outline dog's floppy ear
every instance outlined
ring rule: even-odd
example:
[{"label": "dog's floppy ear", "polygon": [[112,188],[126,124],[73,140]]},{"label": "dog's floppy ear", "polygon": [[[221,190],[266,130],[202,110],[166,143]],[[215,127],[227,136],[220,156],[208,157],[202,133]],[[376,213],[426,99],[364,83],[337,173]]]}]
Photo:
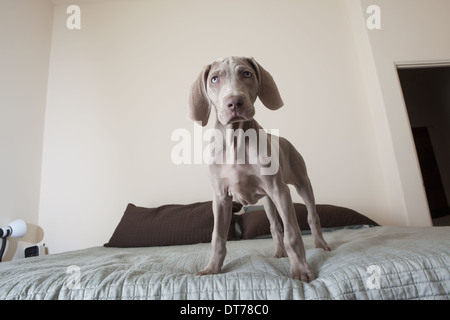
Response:
[{"label": "dog's floppy ear", "polygon": [[202,71],[193,84],[191,88],[189,103],[189,118],[195,121],[202,121],[202,126],[206,126],[208,121],[211,109],[211,104],[206,92],[206,80],[210,71],[211,65],[206,65]]},{"label": "dog's floppy ear", "polygon": [[254,58],[248,58],[248,62],[254,67],[257,72],[257,74],[259,81],[259,87],[258,96],[262,103],[268,108],[272,110],[277,110],[283,106],[283,102],[275,82],[272,76],[260,65],[256,61]]}]

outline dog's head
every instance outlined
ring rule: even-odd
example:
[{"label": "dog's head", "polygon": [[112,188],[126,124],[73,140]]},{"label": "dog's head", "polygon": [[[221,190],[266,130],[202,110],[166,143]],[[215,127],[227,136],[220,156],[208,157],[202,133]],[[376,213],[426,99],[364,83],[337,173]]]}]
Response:
[{"label": "dog's head", "polygon": [[195,82],[192,86],[189,104],[189,115],[192,120],[197,121],[201,121],[203,126],[207,124],[211,109],[212,104],[216,109],[218,119],[224,126],[234,122],[251,120],[255,113],[254,103],[257,96],[265,106],[272,110],[279,109],[283,104],[277,87],[271,75],[252,58],[236,57],[227,57],[229,58],[220,59],[209,65],[205,66]]}]

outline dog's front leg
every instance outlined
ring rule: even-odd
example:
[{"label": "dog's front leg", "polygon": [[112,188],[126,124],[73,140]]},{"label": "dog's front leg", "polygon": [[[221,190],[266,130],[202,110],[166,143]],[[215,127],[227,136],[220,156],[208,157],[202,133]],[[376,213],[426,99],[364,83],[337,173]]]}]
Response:
[{"label": "dog's front leg", "polygon": [[284,227],[284,245],[291,264],[291,278],[304,281],[309,282],[315,279],[314,274],[308,263],[307,263],[305,250],[301,235],[301,232],[296,218],[295,211],[290,193],[289,187],[286,185],[272,190],[279,190],[271,194],[271,198],[277,209],[282,219]]},{"label": "dog's front leg", "polygon": [[196,273],[200,275],[216,274],[220,272],[226,255],[226,243],[232,215],[232,199],[229,195],[219,196],[215,195],[213,201],[214,226],[211,243],[212,245],[212,254],[208,265],[202,270]]}]

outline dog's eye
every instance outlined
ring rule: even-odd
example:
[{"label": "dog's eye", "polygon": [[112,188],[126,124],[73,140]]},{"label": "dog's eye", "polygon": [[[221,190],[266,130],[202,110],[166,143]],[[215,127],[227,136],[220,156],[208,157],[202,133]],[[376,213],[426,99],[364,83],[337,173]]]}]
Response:
[{"label": "dog's eye", "polygon": [[252,73],[249,71],[244,71],[243,74],[244,77],[247,78],[251,78],[252,77]]},{"label": "dog's eye", "polygon": [[215,76],[211,78],[211,83],[215,84],[219,82],[219,80],[218,76]]}]

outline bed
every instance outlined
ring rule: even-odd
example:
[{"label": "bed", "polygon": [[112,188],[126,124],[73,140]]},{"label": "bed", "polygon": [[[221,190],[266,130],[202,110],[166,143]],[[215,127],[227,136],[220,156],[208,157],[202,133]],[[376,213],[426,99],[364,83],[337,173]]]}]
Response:
[{"label": "bed", "polygon": [[[279,300],[302,299],[450,299],[450,227],[405,227],[379,226],[371,220],[349,209],[332,206],[317,206],[324,225],[324,236],[333,251],[328,252],[313,247],[312,239],[304,222],[305,216],[297,215],[300,225],[305,231],[303,237],[307,253],[307,258],[317,278],[309,284],[289,278],[289,262],[287,258],[273,258],[274,247],[262,208],[250,209],[244,215],[235,215],[230,228],[228,252],[221,274],[199,277],[194,274],[206,265],[212,249],[206,239],[200,239],[211,231],[210,203],[206,202],[192,206],[176,205],[150,209],[129,205],[109,242],[102,246],[74,251],[0,263],[0,299],[78,299],[101,300],[127,299],[138,300],[213,300],[274,299]],[[187,218],[181,230],[189,229],[191,224],[196,237],[187,238],[178,232],[167,232],[167,225],[178,229],[180,224],[160,217],[172,215],[178,221],[177,213]],[[346,211],[344,221],[330,225],[326,215],[335,216],[339,210]],[[200,212],[207,211],[197,223],[192,216],[200,216]],[[127,235],[130,229],[136,229],[131,241]],[[296,204],[297,213],[305,209],[300,204]],[[157,238],[153,235],[155,230],[159,230]],[[200,231],[197,224],[205,226]]]}]

